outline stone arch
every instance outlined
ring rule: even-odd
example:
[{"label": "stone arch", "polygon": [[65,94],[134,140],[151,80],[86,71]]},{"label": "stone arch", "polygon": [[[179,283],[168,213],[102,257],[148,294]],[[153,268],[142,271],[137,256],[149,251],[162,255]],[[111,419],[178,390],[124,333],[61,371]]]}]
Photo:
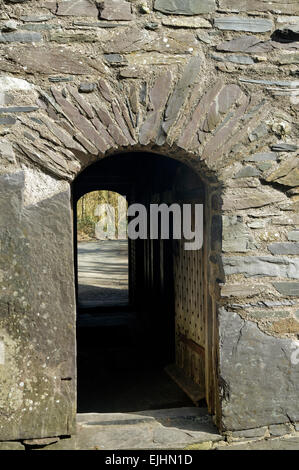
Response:
[{"label": "stone arch", "polygon": [[[240,158],[240,146],[247,143],[248,137],[270,113],[268,104],[260,100],[258,96],[251,96],[244,86],[219,79],[207,85],[207,80],[202,80],[202,59],[198,55],[191,58],[185,67],[178,73],[165,67],[163,71],[146,80],[124,80],[120,82],[111,76],[110,80],[102,78],[85,90],[83,84],[81,89],[71,84],[55,85],[46,91],[38,87],[30,86],[28,92],[34,96],[38,107],[28,107],[28,113],[22,115],[15,124],[10,138],[20,158],[28,163],[32,162],[59,178],[71,180],[88,164],[103,156],[122,151],[135,150],[151,151],[176,155],[181,154],[184,160],[205,168],[205,172],[214,174],[222,181],[221,172]],[[16,87],[25,87],[23,83],[16,83]]]},{"label": "stone arch", "polygon": [[[6,294],[2,297],[2,311],[7,314],[1,324],[1,334],[8,349],[7,358],[15,381],[2,392],[4,403],[14,386],[16,393],[12,408],[1,424],[1,440],[9,440],[70,434],[74,431],[74,380],[70,382],[74,368],[74,300],[72,263],[70,193],[69,183],[86,167],[102,158],[116,153],[142,151],[170,156],[185,162],[201,174],[211,187],[210,199],[213,212],[213,230],[221,234],[224,213],[224,224],[236,224],[237,236],[227,240],[225,252],[245,253],[250,250],[252,241],[248,232],[237,219],[238,211],[286,202],[287,198],[279,188],[247,184],[235,191],[233,176],[243,170],[251,177],[258,174],[255,168],[242,169],[244,158],[253,154],[259,147],[259,139],[264,136],[264,121],[272,114],[269,102],[262,100],[259,93],[251,95],[247,84],[230,82],[225,78],[209,83],[210,75],[202,76],[202,57],[195,56],[183,67],[170,67],[150,78],[118,80],[114,77],[99,78],[93,86],[53,85],[48,91],[15,78],[14,85],[36,101],[37,106],[30,106],[13,121],[5,142],[7,159],[1,170],[2,190],[0,201],[6,231],[1,244],[7,252],[18,256],[19,260],[7,269],[4,265]],[[288,421],[291,409],[292,419],[296,421],[296,386],[287,387],[289,383],[296,384],[296,371],[292,369],[293,379],[286,379],[285,372],[276,373],[275,382],[285,381],[286,395],[278,400],[272,393],[266,412],[261,404],[256,417],[248,407],[238,416],[245,403],[239,401],[238,392],[246,396],[246,387],[255,396],[259,395],[261,383],[256,387],[250,385],[250,376],[246,376],[246,385],[233,377],[229,362],[236,350],[230,351],[230,337],[234,345],[243,327],[245,343],[239,357],[243,365],[252,337],[267,365],[272,352],[283,349],[289,353],[292,346],[292,339],[268,337],[268,332],[234,311],[229,316],[226,308],[230,297],[242,297],[238,286],[219,297],[219,305],[214,302],[215,320],[221,319],[220,326],[213,331],[218,344],[218,334],[222,342],[221,354],[215,350],[212,357],[219,368],[218,398],[217,423],[225,430],[243,429]],[[248,268],[242,257],[228,258],[225,267],[225,275],[272,276],[271,260],[252,257],[253,268]],[[296,278],[296,261],[285,261],[279,268],[278,278]],[[214,277],[218,277],[220,260],[212,252],[210,259]],[[54,281],[49,284],[40,277],[48,272]],[[24,311],[27,319],[25,332],[20,333]],[[57,341],[64,345],[63,355],[54,347]],[[251,286],[257,297],[259,293],[257,279]],[[240,236],[242,247],[230,248]],[[263,149],[273,136],[267,136],[260,145]],[[272,417],[271,408],[285,410]],[[39,291],[49,296],[40,303]],[[32,411],[36,418],[31,426],[25,426],[32,418]],[[270,348],[268,353],[263,352],[263,344]],[[219,184],[222,188],[223,197],[219,197]],[[28,326],[31,320],[35,333]],[[27,388],[22,387],[26,378]],[[8,279],[17,278],[13,283]]]}]

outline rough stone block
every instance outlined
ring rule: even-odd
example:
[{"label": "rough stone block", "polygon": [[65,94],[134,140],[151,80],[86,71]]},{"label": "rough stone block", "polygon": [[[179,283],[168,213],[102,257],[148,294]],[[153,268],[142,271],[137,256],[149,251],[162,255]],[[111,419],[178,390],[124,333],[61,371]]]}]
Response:
[{"label": "rough stone block", "polygon": [[290,419],[298,422],[299,410],[298,398],[299,378],[299,367],[291,363],[291,359],[294,343],[291,339],[283,339],[270,336],[262,332],[254,322],[244,320],[237,314],[221,308],[219,312],[220,340],[221,345],[219,370],[222,393],[221,406],[223,415],[222,422],[225,429],[236,431],[261,427],[265,425],[286,423]]},{"label": "rough stone block", "polygon": [[299,175],[298,160],[298,156],[289,158],[281,163],[277,169],[266,178],[266,181],[270,182],[273,181],[277,182],[286,186],[294,187],[299,186]]},{"label": "rough stone block", "polygon": [[12,146],[10,142],[8,141],[0,141],[0,158],[4,160],[6,160],[11,163],[15,163],[15,154]]},{"label": "rough stone block", "polygon": [[256,247],[253,237],[251,235],[250,231],[247,227],[242,221],[242,217],[234,216],[223,216],[223,237],[222,250],[225,252],[245,252]]}]

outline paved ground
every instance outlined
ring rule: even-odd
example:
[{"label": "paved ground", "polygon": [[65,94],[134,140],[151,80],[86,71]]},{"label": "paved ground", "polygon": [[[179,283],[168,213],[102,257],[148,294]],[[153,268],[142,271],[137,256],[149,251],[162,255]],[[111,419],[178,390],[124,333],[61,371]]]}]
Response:
[{"label": "paved ground", "polygon": [[137,313],[128,308],[128,258],[126,241],[99,241],[97,242],[86,242],[78,244],[79,280],[79,312],[77,324],[78,376],[78,412],[127,412],[179,406],[189,406],[193,404],[182,390],[171,380],[164,370],[165,360],[159,356],[154,339],[144,332]]},{"label": "paved ground", "polygon": [[84,242],[78,243],[78,270],[79,292],[79,307],[94,307],[104,305],[124,305],[128,303],[128,244],[126,240],[108,240],[106,241]]}]

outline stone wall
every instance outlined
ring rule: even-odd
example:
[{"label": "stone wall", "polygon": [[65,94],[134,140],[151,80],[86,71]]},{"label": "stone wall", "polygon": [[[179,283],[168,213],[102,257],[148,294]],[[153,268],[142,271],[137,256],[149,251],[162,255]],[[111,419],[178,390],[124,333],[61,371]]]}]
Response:
[{"label": "stone wall", "polygon": [[[299,175],[298,159],[299,55],[299,5],[297,0],[154,0],[142,1],[104,0],[97,3],[91,0],[68,1],[0,0],[0,141],[1,207],[0,310],[1,346],[0,367],[3,371],[0,400],[1,412],[0,439],[7,440],[44,437],[71,433],[75,410],[74,333],[74,304],[69,187],[76,175],[89,164],[106,155],[132,150],[160,153],[186,162],[196,170],[210,188],[212,212],[210,265],[210,288],[220,347],[213,357],[218,371],[219,405],[216,422],[224,430],[234,431],[299,421],[299,365],[296,357],[299,329]],[[68,222],[62,234],[59,217]],[[51,273],[52,283],[42,276]],[[57,344],[65,344],[58,354]],[[53,213],[59,216],[53,224]],[[36,426],[31,425],[33,413]]]}]

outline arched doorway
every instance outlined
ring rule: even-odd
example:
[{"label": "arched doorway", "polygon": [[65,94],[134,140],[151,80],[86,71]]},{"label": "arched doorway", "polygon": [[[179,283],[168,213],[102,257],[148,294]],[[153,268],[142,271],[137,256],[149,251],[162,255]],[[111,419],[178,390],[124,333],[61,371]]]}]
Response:
[{"label": "arched doorway", "polygon": [[[78,325],[78,410],[86,412],[121,411],[135,411],[189,405],[205,405],[209,386],[205,379],[214,371],[206,370],[206,362],[210,351],[205,348],[209,340],[207,316],[208,292],[208,268],[206,260],[209,236],[196,248],[186,248],[192,237],[200,237],[209,225],[206,218],[211,216],[208,210],[199,227],[199,220],[195,213],[199,206],[204,207],[208,197],[206,184],[195,171],[185,164],[173,158],[156,154],[133,152],[111,156],[89,166],[78,176],[73,185],[74,207],[83,194],[101,189],[118,192],[126,197],[129,207],[141,206],[146,210],[145,229],[137,225],[139,237],[128,240],[129,282],[129,306],[124,308],[116,304],[99,309],[85,310],[78,304],[78,310],[81,321]],[[157,217],[158,226],[155,234],[152,229],[153,210],[162,207],[170,209]],[[175,210],[180,210],[181,238],[176,235]],[[92,316],[93,320],[88,322],[82,314]],[[168,223],[169,234],[165,233],[164,223]],[[190,207],[189,219],[183,220]],[[188,233],[182,229],[189,222]],[[212,391],[208,397],[211,406]],[[86,359],[82,363],[82,354]]]}]

